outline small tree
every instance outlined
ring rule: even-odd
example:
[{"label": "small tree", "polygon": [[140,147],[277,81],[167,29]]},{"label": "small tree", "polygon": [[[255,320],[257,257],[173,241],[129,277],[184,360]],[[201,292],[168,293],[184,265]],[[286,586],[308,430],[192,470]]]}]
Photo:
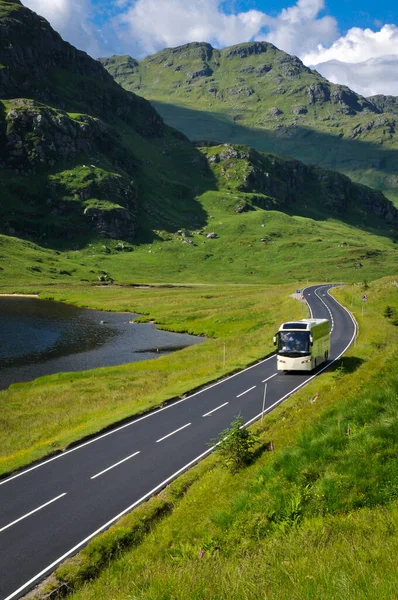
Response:
[{"label": "small tree", "polygon": [[387,305],[383,313],[383,315],[384,317],[389,319],[395,316],[395,308],[389,305]]},{"label": "small tree", "polygon": [[362,288],[365,292],[366,291],[369,289],[369,285],[367,281],[368,280],[364,280],[362,284]]},{"label": "small tree", "polygon": [[244,423],[240,413],[232,423],[230,427],[219,434],[219,436],[211,441],[211,445],[217,444],[217,451],[220,455],[224,466],[234,473],[248,464],[252,456],[253,447],[257,443],[258,439],[257,435],[248,430],[243,428]]}]

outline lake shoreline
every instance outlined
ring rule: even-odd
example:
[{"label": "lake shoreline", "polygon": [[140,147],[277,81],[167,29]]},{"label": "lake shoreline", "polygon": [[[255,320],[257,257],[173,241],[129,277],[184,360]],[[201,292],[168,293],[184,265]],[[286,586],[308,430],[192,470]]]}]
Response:
[{"label": "lake shoreline", "polygon": [[0,293],[0,297],[18,297],[35,298],[39,298],[39,295],[37,294],[28,294],[12,293],[14,294],[8,293]]}]

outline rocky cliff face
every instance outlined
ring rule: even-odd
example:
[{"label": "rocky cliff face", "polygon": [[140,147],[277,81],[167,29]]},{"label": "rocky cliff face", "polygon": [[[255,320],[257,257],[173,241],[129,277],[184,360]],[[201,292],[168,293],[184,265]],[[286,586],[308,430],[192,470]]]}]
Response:
[{"label": "rocky cliff face", "polygon": [[398,114],[398,97],[387,95],[375,95],[367,98],[367,100],[370,102],[380,110],[380,112],[385,112],[394,114]]},{"label": "rocky cliff face", "polygon": [[78,50],[65,41],[52,29],[47,21],[21,5],[17,0],[10,1],[0,0],[4,12],[0,13],[0,98],[7,99],[19,97],[35,99],[45,104],[65,110],[88,113],[92,115],[112,120],[117,117],[133,125],[140,134],[146,136],[156,136],[163,134],[163,121],[147,101],[132,94],[124,94],[99,62],[95,61],[84,52]]},{"label": "rocky cliff face", "polygon": [[[139,209],[153,186],[163,190],[165,205],[173,200],[173,186],[168,179],[171,172],[176,185],[185,186],[194,168],[193,164],[180,174],[180,155],[199,155],[182,134],[170,130],[147,100],[121,89],[100,63],[62,40],[46,20],[26,8],[17,0],[0,0],[0,185],[2,192],[0,203],[0,232],[34,239],[49,243],[51,239],[71,240],[97,236],[126,239],[134,238],[139,228]],[[144,172],[148,163],[159,165],[150,179]]]},{"label": "rocky cliff face", "polygon": [[395,227],[398,223],[398,211],[388,199],[380,192],[352,182],[349,178],[339,173],[307,165],[295,160],[284,159],[260,153],[248,147],[228,144],[203,149],[211,166],[219,178],[223,178],[239,191],[267,196],[274,201],[268,204],[264,199],[260,199],[260,204],[265,208],[277,207],[282,210],[296,210],[306,204],[310,213],[311,206],[326,214],[333,214],[340,217],[346,214],[357,214],[360,219],[364,212],[384,219]]},{"label": "rocky cliff face", "polygon": [[3,132],[3,143],[0,149],[0,167],[11,168],[17,173],[24,175],[32,175],[39,169],[45,167],[53,167],[57,162],[75,158],[83,153],[106,152],[114,148],[116,142],[114,134],[111,129],[102,121],[87,115],[81,115],[76,118],[70,117],[66,112],[50,108],[30,100],[17,99],[9,103],[5,116],[5,132]]}]

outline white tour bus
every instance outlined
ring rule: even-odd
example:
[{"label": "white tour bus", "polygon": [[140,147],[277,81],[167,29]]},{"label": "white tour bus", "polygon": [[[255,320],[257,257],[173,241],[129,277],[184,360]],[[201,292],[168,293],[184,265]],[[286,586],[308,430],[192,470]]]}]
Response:
[{"label": "white tour bus", "polygon": [[283,323],[274,337],[274,343],[277,347],[277,370],[282,371],[300,370],[311,371],[323,362],[327,360],[330,355],[330,322],[326,319],[302,319],[304,320]]}]

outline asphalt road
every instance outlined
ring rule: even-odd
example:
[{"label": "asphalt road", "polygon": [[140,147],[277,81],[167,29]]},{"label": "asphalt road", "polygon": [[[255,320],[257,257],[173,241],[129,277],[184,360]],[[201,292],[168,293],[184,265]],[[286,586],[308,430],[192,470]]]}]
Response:
[{"label": "asphalt road", "polygon": [[[209,452],[208,442],[228,426],[240,412],[246,424],[260,418],[263,403],[264,383],[267,382],[266,411],[270,410],[325,369],[325,364],[312,374],[276,373],[276,357],[273,355],[257,364],[185,398],[88,441],[72,449],[25,470],[0,482],[0,598],[6,600],[20,597],[50,573],[62,560],[75,553],[93,537],[108,527],[121,516],[139,504]],[[355,339],[356,326],[350,314],[328,294],[329,285],[307,288],[304,294],[314,317],[331,319],[332,323],[332,352],[329,364],[341,355]]]}]

